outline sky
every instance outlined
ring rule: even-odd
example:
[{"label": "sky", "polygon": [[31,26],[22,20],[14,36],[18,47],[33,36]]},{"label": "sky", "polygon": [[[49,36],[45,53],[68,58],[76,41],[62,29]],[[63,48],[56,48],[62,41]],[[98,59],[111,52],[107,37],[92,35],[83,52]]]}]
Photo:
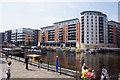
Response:
[{"label": "sky", "polygon": [[0,22],[2,22],[0,28],[0,32],[6,31],[7,30],[11,30],[19,28],[23,28],[23,27],[27,28],[40,29],[40,27],[44,27],[53,25],[54,22],[57,22],[70,19],[76,18],[80,18],[80,13],[83,11],[90,10],[95,11],[99,11],[107,15],[108,19],[109,20],[113,20],[118,21],[118,2],[2,2],[4,3],[0,4],[0,10],[1,16],[0,14],[1,20]]}]

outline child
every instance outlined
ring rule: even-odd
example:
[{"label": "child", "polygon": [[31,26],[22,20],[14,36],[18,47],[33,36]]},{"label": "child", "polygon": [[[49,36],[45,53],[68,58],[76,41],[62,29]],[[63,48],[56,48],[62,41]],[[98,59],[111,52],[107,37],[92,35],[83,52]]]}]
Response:
[{"label": "child", "polygon": [[92,69],[90,68],[89,67],[87,74],[88,80],[92,79],[91,78],[92,73]]},{"label": "child", "polygon": [[95,71],[93,69],[92,72],[91,79],[89,80],[95,80]]},{"label": "child", "polygon": [[11,62],[8,62],[7,71],[6,70],[7,78],[6,80],[10,80],[11,71],[10,64],[11,66]]}]

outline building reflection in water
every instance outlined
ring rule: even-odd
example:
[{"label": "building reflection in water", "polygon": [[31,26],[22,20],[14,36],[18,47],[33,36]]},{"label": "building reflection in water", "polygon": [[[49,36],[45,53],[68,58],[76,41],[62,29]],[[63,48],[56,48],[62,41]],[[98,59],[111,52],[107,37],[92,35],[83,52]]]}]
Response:
[{"label": "building reflection in water", "polygon": [[76,66],[79,70],[80,69],[79,71],[81,71],[81,67],[82,67],[83,63],[87,63],[85,64],[90,68],[94,69],[96,73],[97,76],[100,76],[102,69],[102,68],[106,68],[108,70],[109,76],[113,76],[114,74],[114,76],[118,75],[118,71],[120,74],[120,62],[119,64],[120,60],[120,55],[119,55],[116,53],[108,53],[100,54],[102,53],[98,54],[98,53],[94,55],[86,55],[82,53],[80,54],[75,54],[66,52],[62,52],[58,51],[56,52],[49,52],[45,55],[41,54],[44,62],[45,64],[46,62],[47,64],[48,60],[51,65],[56,65],[56,56],[60,57],[59,58],[59,64],[62,64],[62,67],[70,69],[75,70]]}]

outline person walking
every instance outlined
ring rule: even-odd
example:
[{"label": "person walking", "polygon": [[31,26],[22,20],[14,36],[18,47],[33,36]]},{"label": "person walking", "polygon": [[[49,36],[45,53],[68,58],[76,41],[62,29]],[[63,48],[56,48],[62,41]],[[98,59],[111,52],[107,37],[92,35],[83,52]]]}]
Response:
[{"label": "person walking", "polygon": [[83,79],[83,75],[84,67],[86,67],[86,66],[85,62],[82,67],[81,75],[81,79]]},{"label": "person walking", "polygon": [[95,80],[95,70],[92,70],[91,79],[89,80]]},{"label": "person walking", "polygon": [[93,69],[89,68],[87,74],[87,76],[88,80],[92,79],[91,78],[92,72],[91,74],[92,70]]},{"label": "person walking", "polygon": [[6,72],[7,76],[6,80],[10,80],[11,73],[11,69],[10,65],[11,67],[11,62],[8,62],[7,71]]},{"label": "person walking", "polygon": [[84,68],[82,75],[83,79],[84,80],[88,79],[87,78],[86,67],[85,65]]},{"label": "person walking", "polygon": [[28,56],[26,56],[25,61],[26,65],[26,69],[28,69],[28,62],[29,60]]}]

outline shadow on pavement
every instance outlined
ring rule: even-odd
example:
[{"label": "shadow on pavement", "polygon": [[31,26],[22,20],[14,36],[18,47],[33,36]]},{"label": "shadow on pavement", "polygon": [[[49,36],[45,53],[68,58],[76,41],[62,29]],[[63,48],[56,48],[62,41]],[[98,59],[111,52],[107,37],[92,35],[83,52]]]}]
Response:
[{"label": "shadow on pavement", "polygon": [[31,69],[26,69],[29,71],[35,71],[37,70]]},{"label": "shadow on pavement", "polygon": [[1,60],[0,59],[0,64],[6,64],[6,62]]}]

